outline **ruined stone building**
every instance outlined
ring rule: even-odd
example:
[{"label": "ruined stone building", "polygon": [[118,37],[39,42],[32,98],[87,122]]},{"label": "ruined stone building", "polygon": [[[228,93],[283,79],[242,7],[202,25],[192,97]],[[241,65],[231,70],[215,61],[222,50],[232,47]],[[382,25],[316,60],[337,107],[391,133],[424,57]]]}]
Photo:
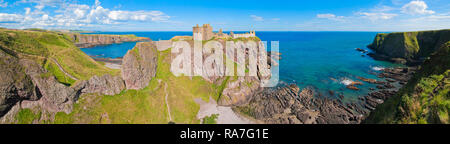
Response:
[{"label": "ruined stone building", "polygon": [[214,33],[213,30],[213,28],[209,25],[211,24],[203,24],[203,26],[201,28],[197,23],[197,25],[193,27],[193,39],[196,40],[202,40],[202,41],[206,40],[210,40],[213,38],[245,38],[254,37],[256,36],[256,32],[254,30],[249,33],[241,34],[236,34],[231,31],[229,35],[225,33],[224,34],[222,29],[220,29],[218,33]]}]

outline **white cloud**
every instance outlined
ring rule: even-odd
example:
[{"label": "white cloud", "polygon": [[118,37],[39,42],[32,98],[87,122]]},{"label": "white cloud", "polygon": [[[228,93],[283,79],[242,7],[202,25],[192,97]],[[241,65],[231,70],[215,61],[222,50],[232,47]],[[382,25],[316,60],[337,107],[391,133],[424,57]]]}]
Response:
[{"label": "white cloud", "polygon": [[415,1],[412,1],[409,3],[405,5],[401,8],[401,12],[406,14],[415,15],[420,14],[418,15],[431,14],[435,13],[435,12],[431,10],[427,10],[428,8],[427,4],[423,1],[419,0]]},{"label": "white cloud", "polygon": [[15,23],[19,22],[24,18],[20,15],[14,14],[0,13],[0,22],[7,23]]},{"label": "white cloud", "polygon": [[329,13],[325,14],[317,14],[316,16],[317,18],[326,19],[337,21],[344,21],[344,18],[346,17],[342,16],[337,16],[334,14]]},{"label": "white cloud", "polygon": [[253,20],[254,21],[264,21],[264,18],[259,16],[254,15],[250,15],[250,16]]},{"label": "white cloud", "polygon": [[18,1],[18,3],[33,3],[38,4],[34,7],[37,9],[41,10],[47,6],[54,7],[55,7],[59,6],[65,3],[64,2],[63,0],[20,0],[22,1]]},{"label": "white cloud", "polygon": [[126,21],[130,20],[139,21],[164,21],[168,20],[169,16],[168,16],[163,13],[159,11],[112,11],[108,14],[108,18],[113,19],[111,20]]},{"label": "white cloud", "polygon": [[319,18],[325,18],[329,19],[332,18],[336,18],[336,15],[332,14],[317,14],[316,17]]},{"label": "white cloud", "polygon": [[388,13],[374,13],[362,12],[358,14],[360,15],[364,18],[365,18],[369,19],[373,21],[380,20],[385,20],[392,19],[394,17],[398,16],[398,14]]},{"label": "white cloud", "polygon": [[57,5],[63,0],[44,0],[40,1],[36,0],[23,0],[19,3],[35,3],[34,8],[24,8],[24,14],[12,14],[2,13],[0,19],[0,25],[6,25],[9,23],[15,23],[14,28],[28,28],[32,27],[41,28],[57,27],[60,28],[71,28],[85,26],[90,26],[97,25],[95,26],[117,24],[129,22],[166,22],[171,17],[160,11],[132,11],[112,10],[102,7],[100,1],[96,0],[94,5],[90,6],[82,4],[65,4],[60,6],[58,10],[47,13],[43,8],[47,6],[52,6]]},{"label": "white cloud", "polygon": [[8,6],[8,2],[4,2],[4,0],[0,0],[0,7],[4,8]]}]

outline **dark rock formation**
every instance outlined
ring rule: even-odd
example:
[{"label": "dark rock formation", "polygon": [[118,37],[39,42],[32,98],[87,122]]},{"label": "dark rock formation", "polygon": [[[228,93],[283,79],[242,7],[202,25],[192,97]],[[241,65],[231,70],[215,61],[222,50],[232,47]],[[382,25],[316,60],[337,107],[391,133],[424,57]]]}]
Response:
[{"label": "dark rock formation", "polygon": [[0,117],[4,115],[8,110],[18,102],[22,100],[36,100],[39,98],[33,94],[35,92],[35,88],[29,76],[25,74],[24,69],[19,63],[19,60],[15,57],[8,54],[1,50],[0,51]]},{"label": "dark rock formation", "polygon": [[141,37],[137,37],[134,35],[111,35],[93,34],[72,34],[70,35],[75,43],[76,46],[80,48],[86,48],[93,47],[99,45],[105,45],[117,43],[127,42],[146,41],[150,41],[150,39],[148,38]]},{"label": "dark rock formation", "polygon": [[153,43],[149,42],[141,42],[136,44],[136,46],[131,50],[127,52],[123,59],[122,66],[122,77],[125,81],[126,87],[128,89],[140,89],[144,88],[149,84],[150,80],[154,77],[156,73],[157,63],[157,48]]},{"label": "dark rock formation", "polygon": [[236,107],[235,110],[239,111],[265,123],[284,124],[338,124],[359,123],[367,112],[355,103],[342,104],[339,100],[314,96],[316,95],[313,88],[306,88],[301,91],[296,85],[293,84],[288,86],[279,87],[275,89],[267,89],[262,92],[255,94],[248,105]]}]

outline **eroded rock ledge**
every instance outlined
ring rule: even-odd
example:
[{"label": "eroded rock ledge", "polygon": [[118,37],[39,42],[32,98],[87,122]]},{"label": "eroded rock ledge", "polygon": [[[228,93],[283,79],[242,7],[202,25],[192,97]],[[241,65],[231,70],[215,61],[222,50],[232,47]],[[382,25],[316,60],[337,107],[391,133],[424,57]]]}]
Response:
[{"label": "eroded rock ledge", "polygon": [[380,77],[390,78],[390,81],[385,82],[379,81],[376,82],[370,79],[360,78],[369,83],[374,83],[381,87],[379,90],[372,89],[374,90],[366,96],[360,96],[356,101],[348,102],[344,102],[343,96],[333,97],[324,96],[319,93],[312,87],[308,87],[301,90],[296,84],[285,85],[270,89],[266,89],[258,93],[254,94],[248,104],[235,107],[234,110],[240,113],[251,117],[263,123],[276,124],[357,124],[362,122],[376,106],[380,104],[397,93],[397,89],[394,87],[390,87],[395,83],[404,84],[411,76],[414,73],[415,69],[413,68],[405,70],[405,68],[395,68],[391,69],[387,69],[377,75]]},{"label": "eroded rock ledge", "polygon": [[113,35],[95,34],[71,34],[72,39],[77,47],[82,48],[87,48],[96,46],[101,45],[105,45],[117,43],[127,42],[146,41],[150,41],[150,39],[148,38],[142,37],[138,37],[134,35]]}]

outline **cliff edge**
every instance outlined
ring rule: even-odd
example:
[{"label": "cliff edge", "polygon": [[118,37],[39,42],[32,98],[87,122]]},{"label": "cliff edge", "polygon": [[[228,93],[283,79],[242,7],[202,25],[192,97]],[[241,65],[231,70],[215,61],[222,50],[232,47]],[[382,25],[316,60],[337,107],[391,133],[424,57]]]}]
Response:
[{"label": "cliff edge", "polygon": [[72,34],[70,35],[74,42],[77,47],[82,48],[86,48],[93,47],[99,45],[105,45],[117,43],[128,42],[147,41],[152,41],[148,38],[142,37],[138,37],[134,35],[112,35],[94,34]]},{"label": "cliff edge", "polygon": [[411,32],[406,32],[382,33],[377,35],[372,44],[368,45],[368,48],[374,50],[375,54],[368,54],[378,60],[385,60],[393,62],[406,64],[411,65],[417,65],[421,64],[424,60],[437,50],[444,44],[450,40],[450,29],[446,29],[444,30],[427,31]]}]

